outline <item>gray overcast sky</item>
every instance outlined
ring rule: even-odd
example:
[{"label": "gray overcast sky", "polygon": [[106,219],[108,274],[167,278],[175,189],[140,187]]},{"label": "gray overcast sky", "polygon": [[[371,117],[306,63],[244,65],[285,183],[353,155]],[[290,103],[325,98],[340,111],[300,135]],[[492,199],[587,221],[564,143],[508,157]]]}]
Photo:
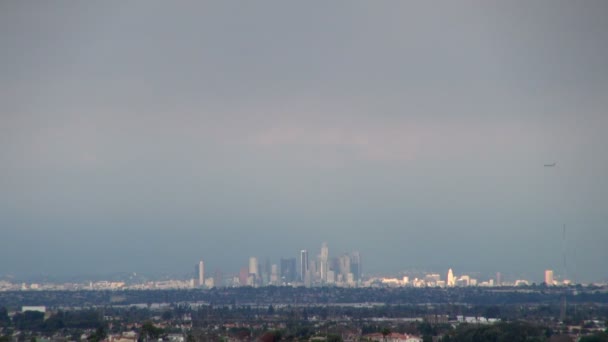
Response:
[{"label": "gray overcast sky", "polygon": [[[562,224],[567,224],[568,275],[584,281],[608,278],[608,151],[608,1],[464,2],[333,1],[187,2],[147,1],[50,2],[2,1],[0,9],[0,274],[51,274],[61,275],[123,271],[188,273],[199,258],[205,259],[209,269],[237,272],[251,254],[276,261],[280,256],[295,256],[302,247],[317,255],[322,241],[328,241],[331,255],[360,249],[366,272],[423,269],[511,273],[539,281],[546,267],[561,272]],[[557,162],[557,168],[543,168],[548,162]]]}]

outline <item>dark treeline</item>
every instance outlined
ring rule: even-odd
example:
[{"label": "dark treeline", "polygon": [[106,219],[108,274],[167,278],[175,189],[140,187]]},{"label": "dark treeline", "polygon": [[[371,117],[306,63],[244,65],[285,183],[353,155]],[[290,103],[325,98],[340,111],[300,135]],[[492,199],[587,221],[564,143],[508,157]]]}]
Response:
[{"label": "dark treeline", "polygon": [[15,307],[26,305],[45,305],[49,307],[78,307],[139,304],[197,302],[203,302],[215,305],[254,305],[287,304],[295,305],[339,303],[366,303],[370,302],[392,304],[439,304],[460,303],[476,305],[533,304],[559,304],[564,297],[568,303],[581,304],[590,302],[604,304],[608,303],[608,290],[601,288],[585,287],[551,288],[543,286],[536,286],[509,288],[481,288],[477,287],[459,288],[341,288],[334,287],[314,288],[270,287],[256,288],[246,287],[203,290],[133,290],[111,291],[16,291],[0,292],[0,306]]}]

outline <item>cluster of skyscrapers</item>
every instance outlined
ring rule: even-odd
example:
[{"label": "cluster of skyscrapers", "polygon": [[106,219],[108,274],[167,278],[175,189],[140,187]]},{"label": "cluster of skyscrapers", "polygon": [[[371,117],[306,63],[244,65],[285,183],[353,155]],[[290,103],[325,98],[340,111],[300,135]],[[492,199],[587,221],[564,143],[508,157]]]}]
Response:
[{"label": "cluster of skyscrapers", "polygon": [[[340,286],[372,286],[376,284],[382,284],[390,286],[437,287],[472,286],[503,286],[502,274],[498,272],[495,279],[480,282],[476,279],[467,275],[456,276],[450,267],[444,281],[438,273],[427,273],[422,278],[405,276],[398,278],[375,277],[362,279],[362,264],[360,252],[346,253],[336,257],[330,257],[328,245],[324,242],[316,258],[310,258],[308,250],[304,249],[300,250],[298,257],[282,258],[278,264],[273,264],[267,259],[264,263],[260,263],[257,257],[250,257],[247,266],[242,267],[237,275],[224,279],[221,271],[216,271],[212,277],[205,277],[205,263],[201,260],[195,267],[194,278],[190,281],[191,287],[204,287],[209,288],[227,286],[264,286],[269,285],[316,286],[331,285]],[[554,279],[553,270],[545,270],[544,281],[547,285],[567,285],[571,282],[567,280],[559,282]],[[520,279],[509,285],[528,285],[529,281]]]},{"label": "cluster of skyscrapers", "polygon": [[237,276],[228,279],[224,282],[221,278],[221,273],[217,272],[213,278],[205,278],[205,268],[202,259],[195,267],[195,277],[191,280],[193,287],[238,286],[292,285],[313,286],[328,284],[347,286],[354,286],[362,280],[362,265],[360,253],[356,251],[349,254],[343,254],[338,257],[330,258],[329,249],[327,243],[323,243],[321,247],[320,252],[316,258],[310,258],[308,250],[302,249],[299,254],[299,261],[296,257],[288,258],[281,258],[279,264],[272,264],[267,259],[262,265],[257,257],[249,257],[248,266],[241,268]]}]

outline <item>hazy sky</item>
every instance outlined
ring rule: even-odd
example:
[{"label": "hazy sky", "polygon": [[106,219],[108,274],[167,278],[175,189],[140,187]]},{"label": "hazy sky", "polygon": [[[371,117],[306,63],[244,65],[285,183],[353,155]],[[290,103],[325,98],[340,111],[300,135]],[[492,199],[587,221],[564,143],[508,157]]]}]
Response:
[{"label": "hazy sky", "polygon": [[[562,223],[567,225],[568,275],[582,281],[608,279],[608,1],[487,2],[339,1],[182,2],[154,1],[2,1],[0,12],[0,274],[87,274],[123,271],[189,273],[197,260],[203,257],[210,271],[237,272],[252,255],[277,261],[307,247],[312,257],[318,254],[322,241],[328,241],[331,256],[360,249],[366,272],[414,269],[496,272],[527,276],[539,282],[545,268],[562,269]],[[556,168],[543,168],[544,163],[558,162]]]}]

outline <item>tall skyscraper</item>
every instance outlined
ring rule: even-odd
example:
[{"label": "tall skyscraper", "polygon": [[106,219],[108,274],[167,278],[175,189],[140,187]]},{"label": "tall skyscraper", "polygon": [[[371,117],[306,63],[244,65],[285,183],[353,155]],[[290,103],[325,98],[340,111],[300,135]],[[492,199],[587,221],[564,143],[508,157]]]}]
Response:
[{"label": "tall skyscraper", "polygon": [[502,276],[501,272],[497,272],[496,275],[496,286],[501,286],[502,282]]},{"label": "tall skyscraper", "polygon": [[281,259],[280,265],[280,269],[281,277],[282,282],[289,283],[294,282],[296,277],[296,258],[290,258],[286,259]]},{"label": "tall skyscraper", "polygon": [[327,273],[329,269],[329,252],[328,247],[326,242],[323,242],[319,259],[320,263],[320,275],[322,283],[327,281]]},{"label": "tall skyscraper", "polygon": [[239,283],[241,286],[245,286],[247,285],[248,275],[249,277],[248,269],[247,267],[243,267],[240,269],[239,276]]},{"label": "tall skyscraper", "polygon": [[362,265],[360,253],[356,251],[351,254],[351,258],[350,267],[355,281],[359,281],[361,280],[362,272]]},{"label": "tall skyscraper", "polygon": [[545,270],[544,282],[549,286],[554,285],[554,279],[553,270]]},{"label": "tall skyscraper", "polygon": [[204,284],[204,262],[201,260],[200,259],[198,266],[198,286],[203,286]]},{"label": "tall skyscraper", "polygon": [[446,286],[450,287],[454,287],[456,283],[455,278],[453,272],[454,271],[450,268],[448,271],[446,281]]},{"label": "tall skyscraper", "polygon": [[299,277],[300,275],[300,281],[304,282],[306,278],[309,267],[308,253],[305,249],[300,251],[300,272]]},{"label": "tall skyscraper", "polygon": [[258,261],[256,257],[250,257],[249,260],[249,274],[250,274],[254,275],[257,279],[259,276],[258,265]]},{"label": "tall skyscraper", "polygon": [[279,276],[278,265],[272,263],[271,268],[270,283],[273,285],[277,285],[279,282]]},{"label": "tall skyscraper", "polygon": [[214,278],[214,283],[215,287],[224,287],[223,274],[221,270],[220,269],[216,269],[215,271]]},{"label": "tall skyscraper", "polygon": [[346,278],[351,271],[351,259],[349,255],[347,254],[343,254],[339,259],[339,260],[338,266],[339,272],[343,277],[343,279],[347,279]]}]

